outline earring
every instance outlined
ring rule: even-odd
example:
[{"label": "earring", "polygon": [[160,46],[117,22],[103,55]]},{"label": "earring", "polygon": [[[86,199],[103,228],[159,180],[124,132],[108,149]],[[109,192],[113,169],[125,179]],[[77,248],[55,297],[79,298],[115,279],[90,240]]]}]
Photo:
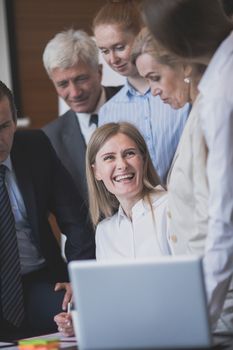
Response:
[{"label": "earring", "polygon": [[184,80],[184,81],[186,84],[190,84],[191,79],[189,77],[185,77]]}]

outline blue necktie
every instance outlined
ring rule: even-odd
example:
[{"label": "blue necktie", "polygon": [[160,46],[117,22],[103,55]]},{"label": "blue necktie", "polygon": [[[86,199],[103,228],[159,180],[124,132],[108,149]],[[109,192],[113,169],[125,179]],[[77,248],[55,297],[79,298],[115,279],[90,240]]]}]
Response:
[{"label": "blue necktie", "polygon": [[23,290],[20,269],[20,263],[14,217],[12,211],[9,197],[5,182],[6,165],[0,165],[0,264],[1,280],[0,278],[1,286],[1,301],[3,318],[16,327],[20,326],[24,318]]}]

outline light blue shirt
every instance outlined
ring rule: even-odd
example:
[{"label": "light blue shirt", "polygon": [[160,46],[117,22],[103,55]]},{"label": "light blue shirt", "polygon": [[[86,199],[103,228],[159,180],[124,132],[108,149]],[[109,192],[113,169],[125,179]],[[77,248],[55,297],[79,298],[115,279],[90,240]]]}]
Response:
[{"label": "light blue shirt", "polygon": [[163,183],[165,184],[167,175],[182,132],[189,113],[190,107],[187,103],[182,109],[176,110],[172,109],[169,105],[163,103],[159,97],[154,97],[149,90],[143,95],[138,92],[127,82],[126,82],[125,86],[113,97],[100,108],[99,115],[99,126],[100,126],[109,122],[118,122],[125,121],[134,124],[142,134],[147,144],[147,146],[155,168]]},{"label": "light blue shirt", "polygon": [[21,269],[21,273],[24,274],[31,272],[40,268],[44,266],[45,260],[40,254],[36,246],[33,241],[32,236],[32,232],[30,227],[28,218],[22,195],[20,192],[14,172],[11,161],[10,156],[2,163],[7,167],[6,172],[5,181],[10,200],[11,206],[15,221],[16,232],[18,244],[19,253]]}]

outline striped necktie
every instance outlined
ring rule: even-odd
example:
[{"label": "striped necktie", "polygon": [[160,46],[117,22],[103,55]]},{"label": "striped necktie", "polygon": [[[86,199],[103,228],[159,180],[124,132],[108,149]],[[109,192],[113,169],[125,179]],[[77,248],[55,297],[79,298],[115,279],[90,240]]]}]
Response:
[{"label": "striped necktie", "polygon": [[1,280],[0,278],[1,286],[1,301],[3,318],[10,323],[17,327],[20,326],[24,318],[23,292],[20,269],[20,263],[14,217],[12,211],[9,197],[5,182],[6,165],[0,165],[0,264]]}]

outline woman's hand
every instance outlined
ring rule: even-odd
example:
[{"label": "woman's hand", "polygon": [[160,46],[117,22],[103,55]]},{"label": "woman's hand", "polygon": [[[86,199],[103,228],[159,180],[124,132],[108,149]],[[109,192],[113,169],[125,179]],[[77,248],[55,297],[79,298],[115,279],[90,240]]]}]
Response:
[{"label": "woman's hand", "polygon": [[55,321],[58,327],[58,331],[62,333],[62,335],[67,337],[72,336],[74,335],[74,331],[72,321],[71,314],[63,312],[54,317],[54,321]]}]

